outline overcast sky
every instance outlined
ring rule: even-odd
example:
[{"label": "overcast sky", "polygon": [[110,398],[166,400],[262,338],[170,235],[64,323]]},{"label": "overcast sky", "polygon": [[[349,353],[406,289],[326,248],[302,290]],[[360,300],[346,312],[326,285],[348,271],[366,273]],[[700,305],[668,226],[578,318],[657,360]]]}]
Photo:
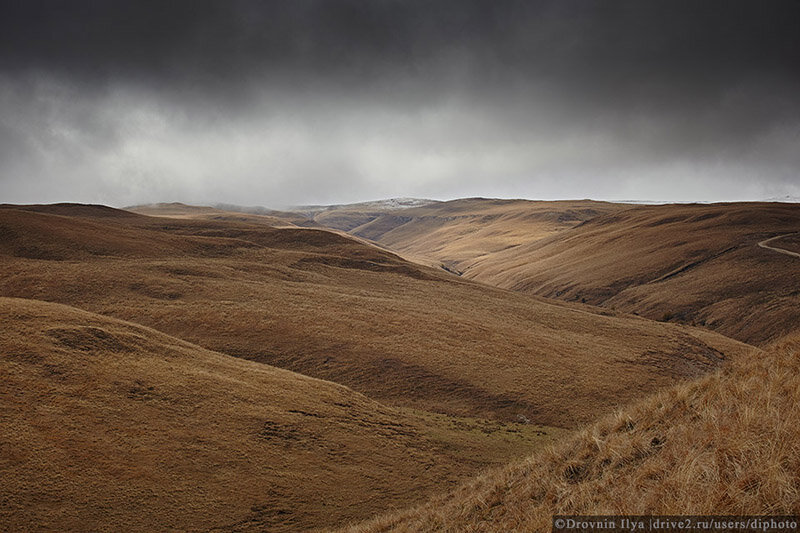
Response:
[{"label": "overcast sky", "polygon": [[701,201],[759,199],[800,194],[800,7],[798,0],[533,1],[405,0],[168,1],[0,0],[0,203],[79,201],[119,206],[164,201],[279,206],[352,202],[397,196],[445,199],[467,196]]}]

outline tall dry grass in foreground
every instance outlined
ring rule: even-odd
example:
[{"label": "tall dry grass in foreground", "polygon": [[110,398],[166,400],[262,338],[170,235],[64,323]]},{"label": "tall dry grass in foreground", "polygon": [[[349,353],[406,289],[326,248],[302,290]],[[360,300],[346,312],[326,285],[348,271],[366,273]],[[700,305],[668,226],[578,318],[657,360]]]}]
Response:
[{"label": "tall dry grass in foreground", "polygon": [[491,471],[420,507],[387,515],[350,528],[350,532],[410,531],[550,531],[552,514],[800,514],[800,335],[795,335],[754,354],[731,361],[725,368],[692,382],[676,386],[605,418],[550,449],[503,469]]}]

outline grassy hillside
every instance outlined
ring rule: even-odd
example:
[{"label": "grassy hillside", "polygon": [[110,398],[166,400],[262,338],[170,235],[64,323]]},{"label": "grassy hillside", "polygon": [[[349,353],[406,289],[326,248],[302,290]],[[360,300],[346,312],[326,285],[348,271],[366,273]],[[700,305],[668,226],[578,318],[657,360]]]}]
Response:
[{"label": "grassy hillside", "polygon": [[621,206],[603,202],[585,201],[542,202],[538,201],[471,198],[429,204],[424,206],[404,209],[367,209],[356,204],[314,214],[314,220],[324,226],[340,229],[390,248],[405,257],[424,264],[442,265],[454,272],[465,273],[482,257],[540,239],[576,225],[583,221],[603,213],[613,212]]},{"label": "grassy hillside", "polygon": [[639,206],[586,201],[540,202],[517,200],[465,199],[379,214],[343,208],[317,218],[319,223],[336,226],[375,242],[421,264],[440,265],[464,277],[506,289],[570,301],[584,302],[651,318],[704,326],[748,343],[763,344],[800,328],[800,319],[795,311],[800,303],[798,257],[759,246],[766,239],[777,237],[770,245],[799,253],[800,206],[796,204],[763,203]]},{"label": "grassy hillside", "polygon": [[294,226],[305,227],[320,227],[314,221],[304,216],[294,213],[255,208],[249,208],[239,207],[233,210],[223,208],[203,206],[195,206],[174,202],[132,206],[124,208],[125,210],[133,213],[150,216],[184,219],[213,220],[254,223],[278,227]]},{"label": "grassy hillside", "polygon": [[362,202],[352,204],[299,206],[295,208],[293,212],[314,220],[321,223],[326,227],[349,231],[387,213],[398,213],[413,208],[441,204],[442,202],[434,200],[407,198],[396,198],[383,200]]},{"label": "grassy hillside", "polygon": [[343,386],[213,352],[144,327],[60,305],[29,300],[0,298],[0,413],[0,503],[0,529],[12,531],[48,530],[71,531],[111,530],[122,531],[206,530],[217,527],[227,530],[304,530],[369,516],[387,507],[416,502],[489,464],[495,464],[551,439],[559,431],[548,428],[444,417],[387,408]]},{"label": "grassy hillside", "polygon": [[447,494],[435,497],[425,506],[381,517],[347,530],[354,533],[397,531],[549,531],[552,514],[800,514],[800,412],[796,408],[800,400],[800,335],[775,344],[756,357],[739,357],[721,370],[692,382],[674,387],[606,417],[550,449],[507,467],[489,472]]},{"label": "grassy hillside", "polygon": [[6,236],[0,249],[0,295],[52,301],[149,326],[206,348],[334,381],[394,406],[464,416],[531,421],[552,426],[576,427],[619,405],[678,380],[708,372],[726,358],[746,350],[746,346],[707,331],[596,311],[586,306],[553,303],[467,281],[437,269],[426,268],[345,237],[314,229],[279,229],[253,224],[203,220],[177,220],[120,214],[115,218],[72,217],[0,208],[0,233]]},{"label": "grassy hillside", "polygon": [[[545,239],[496,254],[476,264],[468,275],[474,279],[513,290],[574,301],[582,301],[658,319],[700,324],[749,343],[765,343],[800,328],[800,317],[797,312],[800,301],[800,259],[757,246],[760,241],[776,236],[796,233],[800,227],[800,204],[741,203],[736,204],[641,206],[594,218],[574,228]],[[794,247],[797,235],[771,241],[772,246]]]}]

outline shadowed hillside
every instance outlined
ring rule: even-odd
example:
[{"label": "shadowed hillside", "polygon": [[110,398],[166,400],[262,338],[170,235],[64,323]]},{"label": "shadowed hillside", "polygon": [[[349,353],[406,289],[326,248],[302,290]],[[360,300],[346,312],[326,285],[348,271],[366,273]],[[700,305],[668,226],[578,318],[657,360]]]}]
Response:
[{"label": "shadowed hillside", "polygon": [[[485,421],[443,418],[388,408],[342,386],[210,351],[147,328],[60,305],[29,300],[0,298],[0,380],[0,435],[0,522],[4,530],[140,531],[187,530],[304,530],[369,516],[389,506],[413,503],[484,466],[549,440],[558,431],[532,426],[507,427]],[[490,448],[502,450],[491,460],[485,458]]]},{"label": "shadowed hillside", "polygon": [[722,370],[692,382],[671,388],[605,418],[549,449],[502,469],[489,472],[447,494],[436,497],[422,507],[385,516],[348,529],[352,533],[400,531],[550,531],[552,514],[633,514],[800,515],[800,412],[796,407],[800,401],[800,337],[795,336],[772,346],[758,356],[738,358]]},{"label": "shadowed hillside", "polygon": [[620,404],[681,379],[705,373],[746,346],[703,330],[596,312],[587,306],[549,302],[463,280],[444,271],[412,264],[392,254],[330,232],[311,229],[279,229],[237,222],[121,216],[106,220],[45,214],[7,208],[0,210],[0,233],[4,233],[0,270],[0,294],[58,302],[149,326],[206,348],[335,381],[392,405],[456,415],[532,421],[553,426],[576,427]]}]

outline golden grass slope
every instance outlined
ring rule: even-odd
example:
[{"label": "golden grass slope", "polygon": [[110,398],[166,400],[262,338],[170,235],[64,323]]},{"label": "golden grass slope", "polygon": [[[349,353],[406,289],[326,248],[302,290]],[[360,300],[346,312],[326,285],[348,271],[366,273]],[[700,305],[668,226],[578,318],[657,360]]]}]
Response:
[{"label": "golden grass slope", "polygon": [[279,229],[244,223],[139,217],[102,220],[0,209],[0,233],[11,235],[0,252],[0,295],[53,301],[149,326],[209,349],[262,362],[340,383],[391,405],[455,415],[530,421],[551,426],[576,427],[615,407],[678,380],[708,372],[726,358],[748,349],[745,345],[705,330],[598,312],[587,306],[551,302],[463,280],[438,269],[426,268],[342,236],[314,229]]},{"label": "golden grass slope", "polygon": [[586,200],[566,201],[541,201],[468,198],[404,209],[362,210],[358,204],[316,214],[314,220],[323,225],[344,230],[354,235],[374,241],[412,260],[426,264],[440,264],[453,271],[469,276],[469,270],[480,258],[554,234],[600,214],[612,212],[622,207],[616,204]]},{"label": "golden grass slope", "polygon": [[[800,231],[800,204],[740,203],[733,204],[640,206],[594,218],[574,228],[545,239],[496,254],[477,263],[470,272],[471,278],[505,288],[544,296],[591,303],[653,318],[699,324],[748,343],[765,343],[800,328],[800,259],[759,247],[757,243],[774,236]],[[791,236],[780,242],[791,243],[796,236]]]},{"label": "golden grass slope", "polygon": [[794,336],[769,347],[757,356],[737,358],[722,369],[693,382],[673,387],[605,418],[550,449],[508,467],[488,473],[418,508],[384,516],[347,530],[355,533],[399,531],[550,531],[552,514],[657,514],[800,515],[800,355],[800,336]]},{"label": "golden grass slope", "polygon": [[364,224],[375,218],[387,213],[400,212],[416,207],[440,204],[443,202],[434,200],[407,198],[390,199],[364,202],[349,204],[300,206],[293,208],[292,212],[320,222],[327,227],[347,231]]},{"label": "golden grass slope", "polygon": [[416,502],[484,466],[502,460],[502,453],[487,460],[489,448],[504,447],[503,453],[517,455],[558,433],[546,428],[501,426],[487,421],[444,419],[387,408],[343,386],[209,351],[147,328],[60,305],[29,300],[0,298],[0,436],[0,529],[12,531],[48,530],[85,531],[247,530],[294,531],[339,524],[357,518],[365,518],[387,507]]},{"label": "golden grass slope", "polygon": [[[465,199],[382,213],[361,213],[354,207],[317,215],[318,222],[348,229],[351,233],[372,240],[418,263],[442,266],[469,279],[512,290],[554,298],[591,303],[660,320],[671,320],[708,327],[749,343],[763,344],[800,328],[800,318],[795,311],[800,302],[800,270],[791,254],[780,254],[758,246],[762,240],[777,236],[791,251],[800,229],[800,207],[796,204],[773,203],[637,206],[586,201],[540,202],[517,200]],[[360,215],[367,222],[354,226]]]}]

